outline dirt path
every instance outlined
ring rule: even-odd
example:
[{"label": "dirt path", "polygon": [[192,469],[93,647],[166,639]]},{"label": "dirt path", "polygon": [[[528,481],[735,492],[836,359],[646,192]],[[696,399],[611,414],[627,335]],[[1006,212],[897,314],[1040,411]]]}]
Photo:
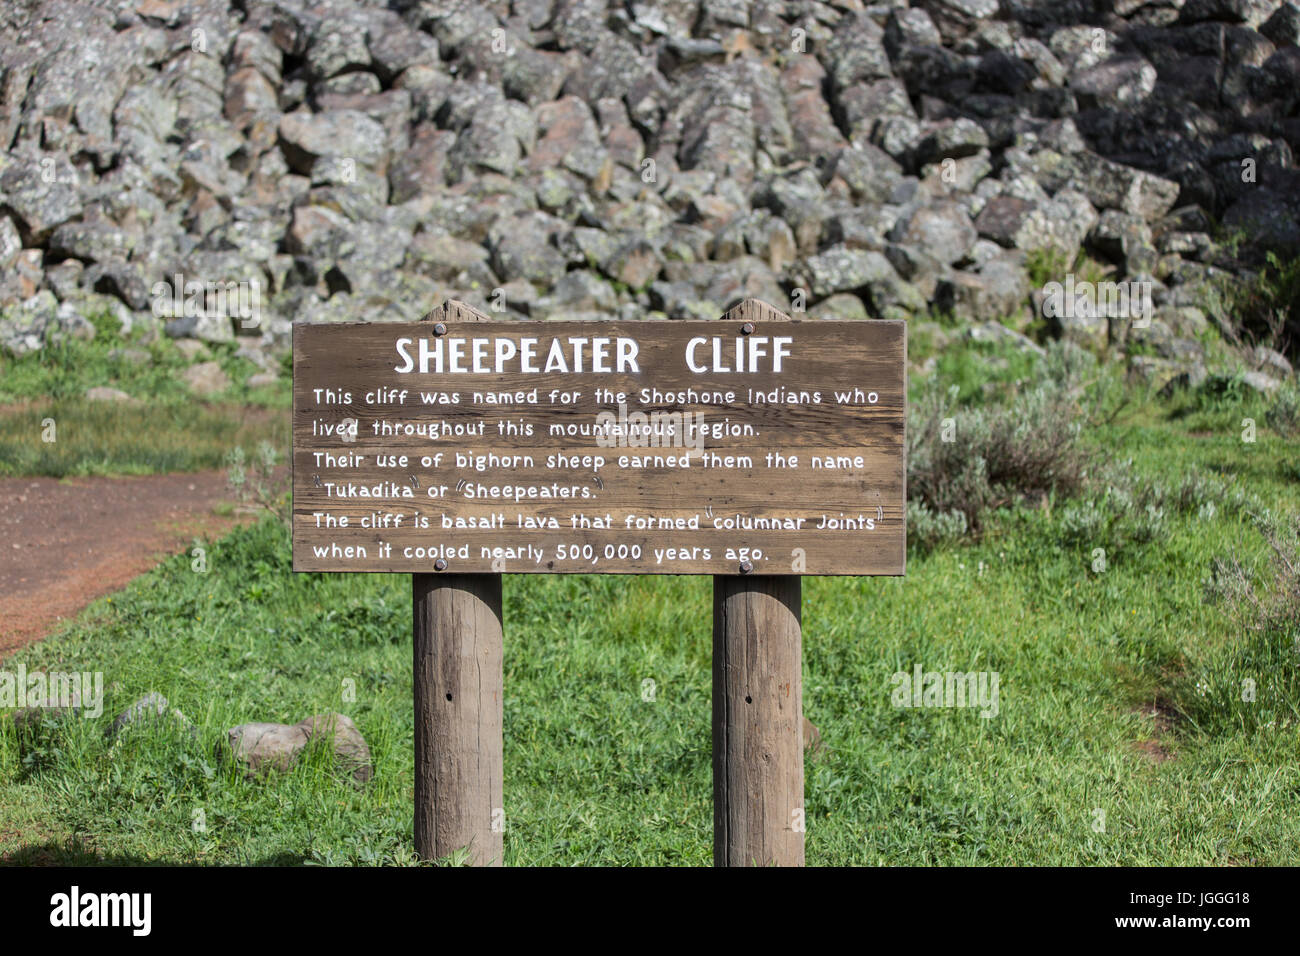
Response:
[{"label": "dirt path", "polygon": [[232,528],[241,519],[217,517],[213,512],[214,504],[231,499],[224,471],[117,478],[0,478],[0,657],[47,635],[56,623],[77,613],[94,599],[118,589],[197,537],[209,538]]}]

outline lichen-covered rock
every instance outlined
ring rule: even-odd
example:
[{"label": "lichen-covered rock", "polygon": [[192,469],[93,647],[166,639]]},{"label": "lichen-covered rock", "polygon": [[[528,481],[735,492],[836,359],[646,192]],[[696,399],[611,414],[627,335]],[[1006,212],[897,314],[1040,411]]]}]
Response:
[{"label": "lichen-covered rock", "polygon": [[221,753],[230,757],[246,769],[246,777],[256,778],[270,772],[286,772],[296,764],[302,752],[315,740],[320,740],[331,748],[340,768],[344,770],[358,783],[368,782],[373,772],[370,751],[363,737],[353,721],[345,715],[335,713],[310,717],[294,725],[260,722],[242,724],[227,731]]},{"label": "lichen-covered rock", "polygon": [[56,227],[79,216],[83,209],[81,185],[82,174],[70,161],[66,154],[57,152],[45,153],[33,151],[15,154],[7,159],[0,176],[0,204],[18,223],[27,245],[44,243]]},{"label": "lichen-covered rock", "polygon": [[231,381],[218,362],[210,361],[191,366],[180,372],[180,378],[195,395],[202,397],[210,397],[219,393],[230,387]]},{"label": "lichen-covered rock", "polygon": [[820,298],[840,292],[850,292],[864,288],[874,281],[897,278],[897,274],[886,257],[881,252],[836,246],[803,260],[796,268],[801,284],[808,289],[813,297]]},{"label": "lichen-covered rock", "polygon": [[1142,57],[1129,57],[1114,57],[1086,70],[1074,74],[1070,80],[1070,88],[1082,108],[1107,108],[1112,109],[1133,107],[1149,97],[1156,87],[1157,70]]},{"label": "lichen-covered rock", "polygon": [[1117,163],[1094,154],[1085,152],[1076,155],[1078,187],[1093,205],[1099,208],[1113,209],[1132,214],[1147,222],[1157,220],[1171,210],[1178,197],[1179,187],[1177,182]]},{"label": "lichen-covered rock", "polygon": [[57,317],[58,303],[51,292],[44,291],[14,306],[0,310],[0,348],[12,355],[19,356],[40,350],[44,346],[48,330]]},{"label": "lichen-covered rock", "polygon": [[954,264],[965,258],[978,236],[977,230],[960,204],[950,201],[941,201],[930,205],[920,206],[896,223],[890,234],[892,241],[924,249],[929,255],[946,264]]},{"label": "lichen-covered rock", "polygon": [[[289,322],[410,319],[453,292],[480,302],[505,289],[508,315],[713,317],[736,294],[782,299],[800,291],[811,311],[900,317],[950,307],[959,322],[1020,321],[1031,303],[1024,262],[1044,252],[1073,270],[1083,248],[1118,280],[1149,280],[1163,309],[1199,309],[1230,337],[1235,318],[1212,295],[1229,269],[1245,275],[1270,250],[1284,257],[1300,247],[1300,176],[1294,163],[1300,72],[1300,9],[1294,0],[1116,0],[1099,13],[1082,0],[921,0],[908,4],[695,2],[329,3],[23,0],[0,13],[0,349],[24,353],[90,329],[89,296],[108,301],[133,323],[183,339],[255,342],[275,365],[289,347]],[[153,289],[176,276],[264,285],[263,316],[250,326],[216,315],[153,316]],[[1142,346],[1172,361],[1198,361],[1196,321],[1170,313]],[[1083,320],[1056,332],[1100,346],[1103,326]],[[1230,260],[1211,223],[1246,237],[1244,254]]]},{"label": "lichen-covered rock", "polygon": [[565,258],[550,238],[563,228],[559,221],[540,213],[527,213],[521,215],[503,216],[493,224],[489,237],[492,253],[492,266],[497,275],[506,280],[521,278],[549,286],[558,280],[568,270]]},{"label": "lichen-covered rock", "polygon": [[840,150],[828,165],[830,175],[842,179],[851,191],[855,200],[868,203],[882,203],[890,201],[904,177],[901,166],[882,150],[867,142],[855,142],[852,148]]},{"label": "lichen-covered rock", "polygon": [[378,167],[384,166],[388,155],[385,131],[382,125],[363,113],[355,110],[338,110],[333,112],[317,113],[302,111],[286,114],[279,122],[278,130],[285,156],[291,168],[298,172],[310,174],[315,161],[323,157],[336,157],[342,160],[350,160],[359,165]]}]

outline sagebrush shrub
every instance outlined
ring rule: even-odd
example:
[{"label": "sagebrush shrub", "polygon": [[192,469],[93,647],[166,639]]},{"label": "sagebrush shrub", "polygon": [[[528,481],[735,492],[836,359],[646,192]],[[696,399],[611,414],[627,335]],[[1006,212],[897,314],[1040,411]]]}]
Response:
[{"label": "sagebrush shrub", "polygon": [[1174,697],[1179,710],[1200,729],[1226,731],[1263,728],[1277,730],[1300,719],[1300,592],[1300,516],[1279,518],[1265,511],[1255,516],[1255,522],[1269,546],[1269,554],[1262,567],[1248,568],[1235,556],[1216,558],[1204,583],[1207,600],[1227,606],[1235,638],[1224,651],[1182,677]]},{"label": "sagebrush shrub", "polygon": [[1072,495],[1082,487],[1090,458],[1078,443],[1082,427],[1082,375],[1087,366],[1076,347],[1056,347],[1044,362],[1042,380],[1023,387],[1005,403],[987,407],[959,406],[951,389],[945,392],[932,383],[909,408],[907,458],[909,498],[923,506],[929,528],[956,528],[955,519],[944,517],[942,526],[934,523],[941,516],[962,515],[966,529],[978,531],[989,512],[1020,500],[1054,493]]},{"label": "sagebrush shrub", "polygon": [[1268,427],[1283,437],[1295,437],[1300,435],[1300,386],[1293,382],[1289,382],[1280,388],[1265,414],[1265,421]]}]

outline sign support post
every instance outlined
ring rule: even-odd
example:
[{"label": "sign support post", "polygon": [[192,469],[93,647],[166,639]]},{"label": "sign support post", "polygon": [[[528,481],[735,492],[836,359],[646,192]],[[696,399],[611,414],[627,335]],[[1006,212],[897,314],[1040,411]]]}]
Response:
[{"label": "sign support post", "polygon": [[472,866],[501,866],[503,861],[503,662],[502,583],[500,574],[418,574],[412,575],[415,736],[414,833],[416,852],[424,860],[441,859],[468,847]]},{"label": "sign support post", "polygon": [[[803,792],[804,780],[802,733],[801,576],[753,575],[748,561],[737,568],[738,574],[713,576],[713,706],[714,866],[802,866],[805,861]],[[748,335],[757,322],[788,322],[790,317],[762,300],[746,299],[720,317],[723,322],[741,323],[741,332]]]},{"label": "sign support post", "polygon": [[[502,576],[498,574],[446,574],[437,572],[412,574],[415,746],[414,841],[420,859],[436,860],[468,847],[471,866],[503,866],[504,803],[503,798],[503,661]],[[426,316],[426,321],[444,324],[449,321],[487,321],[489,317],[459,302],[449,302]]]},{"label": "sign support post", "polygon": [[801,600],[803,574],[902,575],[905,571],[906,326],[901,321],[799,322],[767,303],[747,298],[715,322],[503,322],[451,299],[416,323],[294,325],[294,570],[411,573],[412,577],[414,728],[414,842],[419,858],[438,861],[464,852],[470,866],[503,865],[504,829],[502,572],[708,574],[713,576],[712,716],[715,866],[801,866],[805,861]]},{"label": "sign support post", "polygon": [[713,587],[713,725],[714,866],[780,865],[803,866],[805,858],[804,836],[801,651],[801,576],[715,576]]}]

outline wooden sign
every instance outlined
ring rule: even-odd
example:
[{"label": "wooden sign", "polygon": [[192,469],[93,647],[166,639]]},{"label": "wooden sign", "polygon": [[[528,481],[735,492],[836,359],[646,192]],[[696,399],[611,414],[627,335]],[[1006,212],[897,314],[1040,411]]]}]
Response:
[{"label": "wooden sign", "polygon": [[747,321],[735,310],[719,321],[600,322],[514,321],[301,325],[294,326],[293,565],[296,571],[378,571],[416,573],[656,573],[793,575],[902,574],[905,566],[905,323],[894,321]]}]

